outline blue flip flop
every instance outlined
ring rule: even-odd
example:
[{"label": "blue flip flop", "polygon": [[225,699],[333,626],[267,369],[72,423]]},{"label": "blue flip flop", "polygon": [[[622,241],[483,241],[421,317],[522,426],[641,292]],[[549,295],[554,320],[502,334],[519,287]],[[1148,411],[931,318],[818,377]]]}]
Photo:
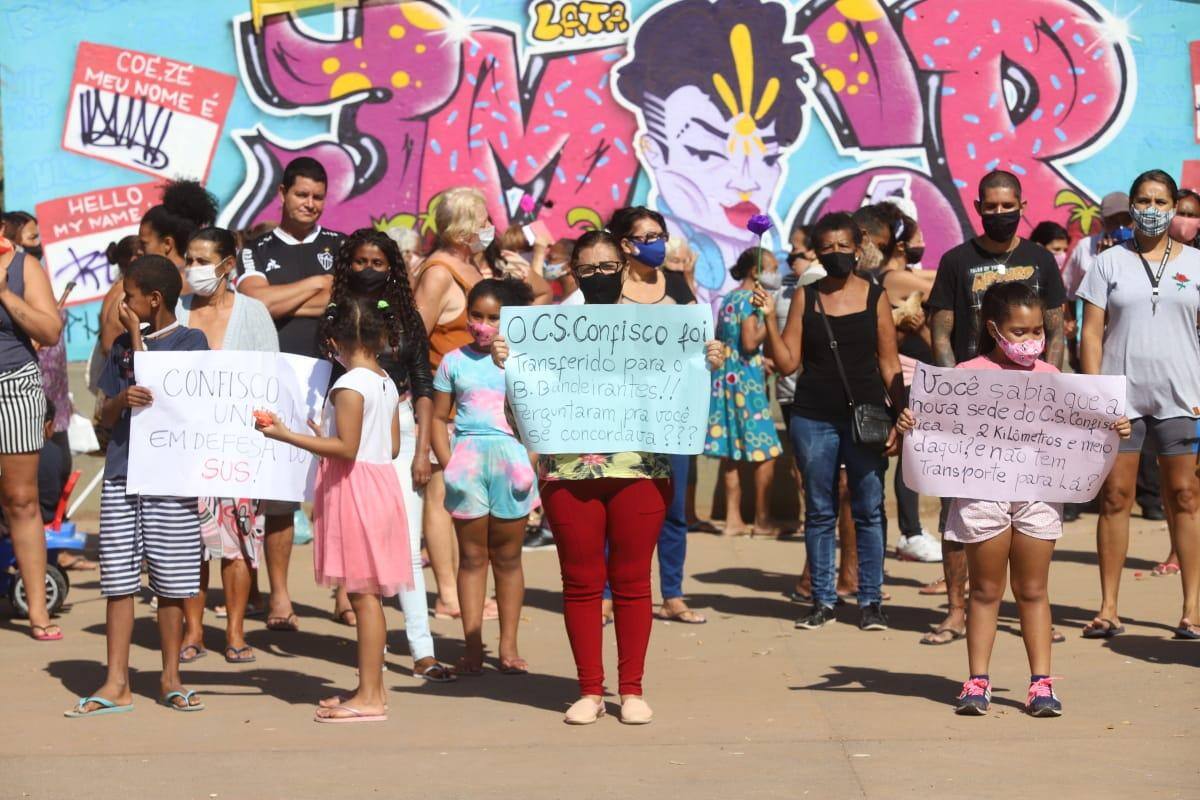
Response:
[{"label": "blue flip flop", "polygon": [[[81,718],[128,712],[134,709],[133,704],[121,705],[116,704],[104,698],[96,696],[81,697],[73,709],[63,713],[66,718]],[[96,703],[100,707],[89,711],[83,708],[90,703]]]},{"label": "blue flip flop", "polygon": [[[173,691],[156,701],[161,705],[165,706],[174,711],[185,712],[193,712],[205,710],[205,705],[202,703],[198,705],[191,705],[190,701],[197,693],[193,690],[185,692],[177,691]],[[180,698],[184,700],[185,705],[181,706],[171,702],[176,698]]]}]

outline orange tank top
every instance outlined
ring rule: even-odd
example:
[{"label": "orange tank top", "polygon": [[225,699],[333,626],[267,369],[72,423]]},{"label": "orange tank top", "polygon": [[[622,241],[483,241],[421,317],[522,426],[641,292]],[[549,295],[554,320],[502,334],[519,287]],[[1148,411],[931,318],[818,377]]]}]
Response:
[{"label": "orange tank top", "polygon": [[439,265],[447,270],[464,295],[464,305],[461,313],[447,323],[436,322],[429,335],[431,366],[436,370],[445,355],[472,342],[472,338],[467,329],[467,313],[465,299],[471,288],[448,260],[442,259],[435,253],[428,258],[425,271]]}]

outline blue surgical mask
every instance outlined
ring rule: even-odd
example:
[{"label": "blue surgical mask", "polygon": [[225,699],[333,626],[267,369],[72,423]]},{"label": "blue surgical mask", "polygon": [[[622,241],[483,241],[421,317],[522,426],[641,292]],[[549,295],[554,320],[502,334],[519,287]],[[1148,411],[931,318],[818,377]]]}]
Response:
[{"label": "blue surgical mask", "polygon": [[639,261],[648,266],[656,268],[660,267],[665,260],[666,254],[666,239],[660,239],[649,243],[643,243],[633,242],[635,256]]}]

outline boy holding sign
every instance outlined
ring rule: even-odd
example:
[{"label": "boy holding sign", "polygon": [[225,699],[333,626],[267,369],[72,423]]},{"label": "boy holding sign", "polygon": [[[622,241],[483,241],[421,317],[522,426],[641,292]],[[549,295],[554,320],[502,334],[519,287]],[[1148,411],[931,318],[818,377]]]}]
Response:
[{"label": "boy holding sign", "polygon": [[[1015,502],[957,498],[951,502],[944,535],[947,540],[964,545],[971,588],[966,622],[969,674],[955,706],[957,714],[984,715],[990,704],[989,662],[996,632],[999,607],[1010,571],[1031,673],[1026,709],[1033,716],[1060,716],[1063,708],[1053,691],[1050,673],[1051,619],[1047,590],[1048,572],[1055,541],[1062,536],[1062,504],[1036,500]],[[1034,288],[1019,282],[993,284],[982,297],[978,356],[957,365],[959,369],[986,370],[1017,370],[1058,373],[1057,368],[1039,359],[1046,345],[1043,302]],[[918,424],[910,409],[904,409],[897,423],[897,429],[906,434]],[[1120,436],[1127,439],[1132,426],[1124,416],[1113,425]]]},{"label": "boy holding sign", "polygon": [[160,703],[174,710],[188,712],[205,708],[192,691],[183,690],[179,669],[183,619],[182,600],[198,593],[201,555],[201,540],[197,498],[126,495],[131,410],[149,406],[154,400],[149,390],[134,384],[134,358],[137,351],[185,351],[209,349],[204,333],[180,325],[173,314],[182,286],[182,278],[173,263],[163,256],[151,255],[135,259],[124,275],[125,298],[118,311],[126,331],[115,340],[99,384],[107,399],[102,412],[102,422],[112,430],[106,458],[101,505],[100,556],[102,593],[107,599],[107,679],[94,694],[82,698],[65,716],[77,718],[131,711],[133,707],[127,670],[134,618],[134,596],[140,591],[142,561],[147,562],[151,589],[159,600],[158,617],[162,655]]}]

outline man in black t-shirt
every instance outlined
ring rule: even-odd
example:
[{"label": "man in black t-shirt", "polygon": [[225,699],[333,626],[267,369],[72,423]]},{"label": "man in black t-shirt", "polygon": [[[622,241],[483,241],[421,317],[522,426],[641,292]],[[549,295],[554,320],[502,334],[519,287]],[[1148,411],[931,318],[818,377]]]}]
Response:
[{"label": "man in black t-shirt", "polygon": [[[302,156],[286,165],[279,190],[282,203],[282,218],[278,228],[252,241],[242,250],[237,291],[264,302],[276,323],[281,351],[316,358],[323,357],[317,342],[320,319],[330,301],[334,265],[343,235],[320,227],[318,221],[323,211],[327,185],[326,171],[318,161]],[[287,576],[294,533],[293,519],[300,504],[265,500],[259,505],[265,517],[265,553],[271,592],[266,626],[272,630],[297,630],[298,624],[288,591]]]},{"label": "man in black t-shirt", "polygon": [[[946,252],[941,258],[929,301],[932,310],[932,347],[936,366],[952,367],[977,355],[980,324],[979,312],[983,295],[995,282],[1022,281],[1036,290],[1044,302],[1045,360],[1057,367],[1064,351],[1063,312],[1066,294],[1058,267],[1049,251],[1016,235],[1026,204],[1021,195],[1021,184],[1015,175],[999,170],[990,172],[981,179],[975,207],[980,216],[984,233]],[[928,644],[947,644],[965,632],[965,592],[967,569],[963,545],[942,539],[943,565],[949,605],[947,618],[921,641]],[[944,532],[949,503],[943,498],[940,530]]]}]

